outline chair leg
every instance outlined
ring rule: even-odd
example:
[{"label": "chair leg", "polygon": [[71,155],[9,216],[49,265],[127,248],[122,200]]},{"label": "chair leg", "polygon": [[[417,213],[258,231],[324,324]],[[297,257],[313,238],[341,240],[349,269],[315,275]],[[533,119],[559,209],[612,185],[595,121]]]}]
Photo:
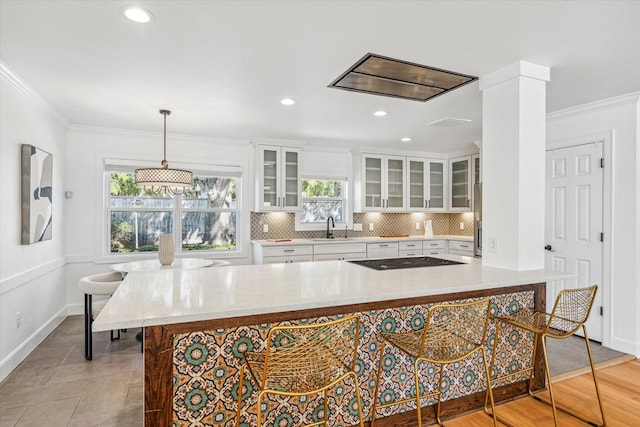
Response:
[{"label": "chair leg", "polygon": [[486,375],[487,383],[487,391],[485,399],[485,409],[486,407],[486,401],[488,396],[490,403],[493,422],[494,427],[497,427],[497,418],[495,415],[495,404],[492,391],[491,376],[488,365],[487,366],[486,354],[484,348],[480,347],[481,354]]},{"label": "chair leg", "polygon": [[324,421],[323,425],[326,427],[328,426],[327,422],[329,417],[328,397],[328,389],[325,388],[324,391],[323,395],[324,399]]},{"label": "chair leg", "polygon": [[[602,423],[600,424],[588,419],[577,413],[568,409],[556,405],[552,389],[550,373],[548,373],[549,388],[551,400],[547,401],[538,396],[534,396],[537,400],[553,407],[554,414],[554,419],[556,422],[555,426],[558,426],[557,419],[557,412],[558,410],[586,423],[593,426],[602,427],[606,426],[606,420],[605,420],[602,402],[596,377],[596,372],[593,360],[587,333],[585,325],[582,324],[586,348],[589,358],[591,371],[594,382],[595,389],[601,415]],[[548,365],[546,357],[546,349],[544,350],[545,356],[545,364]]]},{"label": "chair leg", "polygon": [[239,427],[240,425],[241,413],[243,397],[244,379],[244,374],[245,366],[242,362],[239,374],[239,384],[237,394],[238,392],[238,399],[236,417],[236,422],[235,427]]},{"label": "chair leg", "polygon": [[354,385],[358,407],[358,411],[359,423],[360,427],[364,427],[363,412],[362,402],[359,389],[357,376],[354,371],[349,374],[353,376]]},{"label": "chair leg", "polygon": [[84,294],[84,320],[85,342],[85,359],[90,361],[92,358],[92,300],[92,295],[88,294]]},{"label": "chair leg", "polygon": [[384,354],[385,346],[385,341],[382,341],[380,349],[380,353],[378,366],[377,370],[376,383],[373,396],[373,405],[371,413],[370,427],[374,427],[375,417],[376,417],[377,403],[378,393],[379,389],[383,358]]},{"label": "chair leg", "polygon": [[414,373],[415,389],[416,405],[417,417],[418,427],[422,427],[421,412],[421,400],[419,376],[418,359],[414,359]]},{"label": "chair leg", "polygon": [[[495,367],[495,360],[499,338],[499,334],[501,327],[502,322],[499,319],[496,323],[496,328],[494,336],[494,341],[493,348],[491,354],[491,359],[489,367],[489,372],[488,377],[490,377]],[[487,414],[492,417],[496,418],[495,407],[492,407],[492,412],[489,412],[489,408],[486,406],[489,402],[489,396],[487,392],[485,395],[485,400],[484,409]],[[497,378],[497,372],[496,375]]]},{"label": "chair leg", "polygon": [[[438,392],[437,390],[438,395],[437,406],[436,415],[436,419],[439,425],[443,427],[443,424],[440,418],[441,405],[442,387],[444,368],[445,364],[440,364],[440,371],[438,385]],[[421,426],[421,419],[419,422],[419,427]]]}]

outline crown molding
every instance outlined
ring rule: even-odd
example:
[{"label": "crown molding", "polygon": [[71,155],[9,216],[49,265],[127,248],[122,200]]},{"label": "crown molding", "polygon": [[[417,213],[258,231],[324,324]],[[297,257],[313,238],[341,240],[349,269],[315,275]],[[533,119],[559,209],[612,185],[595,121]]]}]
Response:
[{"label": "crown molding", "polygon": [[549,121],[561,119],[581,113],[590,112],[618,105],[629,104],[640,104],[640,91],[632,92],[628,94],[601,100],[563,109],[548,113],[545,118]]},{"label": "crown molding", "polygon": [[[150,131],[103,127],[83,125],[72,125],[68,128],[70,133],[80,133],[100,135],[130,136],[155,138],[164,136],[162,131]],[[211,137],[195,135],[171,133],[169,132],[166,134],[173,139],[185,140],[194,142],[205,143],[227,144],[231,141],[240,145],[248,146],[251,141],[242,139]]]},{"label": "crown molding", "polygon": [[0,59],[0,77],[4,78],[9,83],[15,87],[18,91],[44,112],[48,114],[68,128],[70,125],[70,121],[63,115],[59,112],[47,101],[19,76],[14,72]]}]

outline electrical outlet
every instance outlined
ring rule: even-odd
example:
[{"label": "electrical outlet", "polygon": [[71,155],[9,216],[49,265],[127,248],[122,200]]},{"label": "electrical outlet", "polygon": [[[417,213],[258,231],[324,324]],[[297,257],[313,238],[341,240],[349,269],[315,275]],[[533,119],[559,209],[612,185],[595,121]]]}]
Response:
[{"label": "electrical outlet", "polygon": [[464,222],[460,222],[459,224],[460,230],[464,230]]},{"label": "electrical outlet", "polygon": [[268,224],[264,224],[263,227],[263,231],[264,233],[268,233],[269,229]]},{"label": "electrical outlet", "polygon": [[498,250],[498,244],[497,237],[492,236],[488,238],[488,241],[489,251],[493,252],[497,252]]},{"label": "electrical outlet", "polygon": [[353,231],[362,231],[362,223],[354,223],[353,226]]},{"label": "electrical outlet", "polygon": [[369,223],[369,231],[374,231],[374,225],[373,223]]},{"label": "electrical outlet", "polygon": [[20,328],[21,324],[21,312],[17,312],[16,315],[16,328]]},{"label": "electrical outlet", "polygon": [[420,223],[418,222],[415,223],[416,230],[420,230]]}]

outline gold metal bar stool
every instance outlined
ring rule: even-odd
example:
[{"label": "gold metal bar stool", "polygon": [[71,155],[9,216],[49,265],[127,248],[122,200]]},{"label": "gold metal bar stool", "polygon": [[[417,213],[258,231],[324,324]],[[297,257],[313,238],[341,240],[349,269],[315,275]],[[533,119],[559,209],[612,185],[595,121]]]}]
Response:
[{"label": "gold metal bar stool", "polygon": [[[445,365],[463,360],[478,352],[483,364],[487,382],[486,395],[493,409],[493,397],[491,383],[484,346],[489,323],[491,302],[489,298],[466,303],[436,304],[429,309],[425,326],[420,330],[404,333],[381,333],[382,341],[372,413],[371,427],[373,427],[377,410],[390,406],[413,401],[414,397],[406,399],[378,405],[378,395],[385,345],[390,344],[414,359],[415,397],[417,411],[418,427],[422,426],[421,411],[421,400],[427,397],[437,396],[437,400],[435,413],[438,424],[444,426],[441,417],[441,401],[444,370]],[[420,389],[419,366],[421,362],[439,365],[439,371],[438,388],[431,393],[421,394]],[[493,426],[498,426],[493,418]]]},{"label": "gold metal bar stool", "polygon": [[[591,425],[598,426],[606,426],[605,418],[594,365],[585,323],[590,313],[597,290],[597,285],[585,288],[568,289],[560,291],[555,301],[553,309],[550,314],[528,308],[524,308],[508,316],[495,316],[497,321],[495,339],[495,344],[493,348],[490,369],[493,373],[498,338],[502,323],[533,333],[533,349],[530,367],[514,372],[510,372],[492,380],[496,383],[513,376],[529,373],[529,383],[528,388],[529,394],[537,400],[552,406],[555,427],[558,427],[557,409]],[[600,424],[589,420],[574,412],[556,405],[552,386],[545,341],[546,338],[562,339],[572,336],[579,328],[582,328],[602,420]],[[536,395],[532,389],[534,382],[534,363],[540,344],[543,356],[550,401],[543,399]],[[502,424],[511,425],[496,415],[494,407],[490,413],[485,400],[485,411],[490,415],[494,415]]]},{"label": "gold metal bar stool", "polygon": [[[357,316],[352,315],[332,321],[307,325],[285,326],[276,326],[270,330],[267,338],[265,352],[245,352],[239,378],[236,426],[240,425],[245,367],[249,371],[252,382],[260,390],[257,399],[257,426],[262,426],[262,402],[266,395],[295,396],[307,396],[322,393],[324,409],[323,419],[305,425],[309,426],[322,425],[326,426],[330,416],[328,391],[350,377],[353,383],[358,410],[359,425],[363,427],[362,405],[355,368],[357,358],[358,340],[360,332],[360,323]],[[294,424],[301,425],[302,421]]]}]

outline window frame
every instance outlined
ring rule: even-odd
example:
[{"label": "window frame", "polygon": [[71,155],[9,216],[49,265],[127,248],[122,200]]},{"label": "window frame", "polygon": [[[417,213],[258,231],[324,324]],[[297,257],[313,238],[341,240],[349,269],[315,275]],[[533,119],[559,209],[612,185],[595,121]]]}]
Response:
[{"label": "window frame", "polygon": [[[135,173],[135,169],[145,165],[129,160],[117,160],[112,162],[105,162],[102,174],[104,183],[103,187],[104,191],[102,214],[105,220],[104,239],[102,245],[102,254],[108,259],[127,257],[137,258],[152,255],[157,256],[158,251],[122,252],[111,252],[111,215],[112,211],[141,212],[170,212],[172,216],[172,222],[175,254],[179,257],[209,257],[213,255],[218,258],[245,256],[242,238],[244,232],[242,224],[243,214],[242,204],[243,168],[239,166],[201,166],[197,169],[191,168],[194,176],[221,178],[231,178],[236,180],[236,208],[188,208],[182,207],[183,195],[170,196],[173,200],[173,207],[168,207],[112,208],[110,203],[111,197],[110,177],[112,173]],[[183,250],[182,235],[182,217],[185,212],[235,212],[236,218],[235,249],[205,250]]]},{"label": "window frame", "polygon": [[[335,222],[335,230],[344,230],[345,226],[349,229],[353,229],[353,221],[351,209],[351,200],[349,188],[350,183],[348,177],[340,175],[328,175],[306,174],[301,176],[300,187],[300,191],[301,209],[306,200],[315,199],[302,196],[302,181],[307,180],[339,181],[343,182],[343,197],[326,197],[321,200],[343,200],[344,216],[347,221]],[[305,223],[301,222],[301,218],[300,211],[296,211],[295,216],[295,231],[313,231],[326,230],[326,221],[311,223]]]}]

